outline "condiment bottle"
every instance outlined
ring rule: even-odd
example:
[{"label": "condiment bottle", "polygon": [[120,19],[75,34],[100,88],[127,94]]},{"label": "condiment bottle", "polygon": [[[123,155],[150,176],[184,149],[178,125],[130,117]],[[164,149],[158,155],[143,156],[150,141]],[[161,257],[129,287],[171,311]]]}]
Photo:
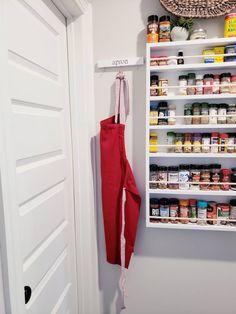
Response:
[{"label": "condiment bottle", "polygon": [[177,219],[173,219],[177,217],[178,217],[179,213],[179,200],[175,198],[170,198],[169,201],[170,217],[173,218],[169,221],[172,223],[177,223],[178,221]]},{"label": "condiment bottle", "polygon": [[197,203],[198,211],[198,220],[197,224],[203,225],[201,224],[206,224],[207,214],[207,209],[208,203],[206,201],[202,201],[200,199]]},{"label": "condiment bottle", "polygon": [[188,190],[189,188],[189,183],[188,183],[190,180],[190,166],[186,164],[183,164],[179,166],[179,189],[182,190]]},{"label": "condiment bottle", "polygon": [[166,198],[161,198],[160,201],[160,210],[161,222],[164,223],[168,223],[169,219],[168,220],[169,214],[169,200]]},{"label": "condiment bottle", "polygon": [[179,208],[180,214],[180,218],[187,218],[185,219],[181,219],[180,222],[184,224],[187,224],[189,221],[188,216],[189,218],[189,200],[185,199],[181,199],[183,200],[179,200],[180,210]]},{"label": "condiment bottle", "polygon": [[170,21],[170,16],[162,16],[161,18],[160,16],[159,27],[159,42],[169,42],[170,40],[170,32],[171,28]]},{"label": "condiment bottle", "polygon": [[158,42],[158,16],[156,15],[151,15],[148,17],[147,32],[147,43],[153,43]]},{"label": "condiment bottle", "polygon": [[224,183],[224,182],[226,183],[221,185],[221,190],[228,191],[230,187],[229,182],[230,184],[230,173],[231,173],[230,169],[222,169],[221,172],[221,182]]},{"label": "condiment bottle", "polygon": [[151,189],[157,189],[158,187],[158,182],[157,184],[158,178],[158,166],[155,164],[150,164],[149,169],[150,167],[149,175],[150,173],[149,178],[149,182],[150,180],[149,187]]}]

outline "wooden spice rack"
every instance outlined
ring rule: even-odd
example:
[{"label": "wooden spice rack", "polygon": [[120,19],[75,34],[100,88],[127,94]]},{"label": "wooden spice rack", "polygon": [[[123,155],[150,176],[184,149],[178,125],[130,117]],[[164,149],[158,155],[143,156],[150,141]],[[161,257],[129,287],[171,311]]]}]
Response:
[{"label": "wooden spice rack", "polygon": [[[213,163],[221,163],[224,168],[229,168],[236,167],[236,153],[229,153],[225,154],[219,153],[216,154],[212,153],[169,153],[160,151],[156,153],[149,153],[149,136],[150,132],[156,132],[159,138],[158,143],[162,147],[166,146],[165,138],[167,131],[200,132],[210,132],[214,131],[222,133],[236,132],[236,124],[219,124],[213,125],[209,124],[191,125],[185,125],[183,122],[184,105],[188,103],[208,101],[210,104],[219,103],[236,103],[236,94],[189,95],[183,96],[177,94],[178,76],[192,72],[199,74],[213,73],[214,74],[220,74],[224,72],[231,72],[236,75],[236,62],[212,63],[203,63],[202,51],[208,47],[224,46],[232,44],[236,44],[236,38],[215,38],[211,39],[174,42],[147,44],[146,51],[146,227],[179,229],[202,230],[231,231],[236,231],[236,226],[215,224],[217,225],[201,225],[189,222],[188,224],[178,223],[159,223],[152,222],[152,216],[150,216],[150,207],[149,203],[150,197],[155,197],[160,198],[165,197],[169,198],[188,199],[193,198],[198,200],[215,201],[218,203],[227,202],[231,199],[236,197],[236,191],[227,191],[177,190],[173,190],[149,189],[149,166],[151,162],[163,166],[178,165],[182,163],[190,164],[195,163],[200,164]],[[149,125],[150,111],[150,101],[166,101],[170,104],[176,104],[176,125]],[[150,96],[150,75],[154,73],[160,76],[158,78],[167,78],[171,87],[169,96]],[[177,56],[179,49],[183,50],[185,63],[182,65],[172,65],[150,66],[150,57],[158,55],[161,56]]]}]

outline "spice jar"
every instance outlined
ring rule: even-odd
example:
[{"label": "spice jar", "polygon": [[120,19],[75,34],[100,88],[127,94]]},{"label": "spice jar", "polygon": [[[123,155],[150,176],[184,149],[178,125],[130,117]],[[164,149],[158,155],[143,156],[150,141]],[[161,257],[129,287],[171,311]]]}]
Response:
[{"label": "spice jar", "polygon": [[201,124],[208,124],[209,122],[209,116],[208,118],[209,112],[209,107],[208,103],[202,103],[201,106]]},{"label": "spice jar", "polygon": [[167,181],[168,177],[167,172],[167,167],[165,166],[159,166],[158,169],[158,177],[157,175],[158,187],[160,189],[167,189]]},{"label": "spice jar", "polygon": [[168,105],[168,125],[175,125],[176,123],[176,117],[175,119],[176,111],[176,106],[175,104],[172,104]]},{"label": "spice jar", "polygon": [[[225,46],[225,54],[232,54],[236,53],[236,46],[234,43],[233,45],[229,45]],[[223,61],[228,62],[232,62],[236,61],[236,56],[234,55],[235,56],[229,55],[231,56],[225,56],[225,60]]]},{"label": "spice jar", "polygon": [[230,169],[222,169],[221,172],[221,182],[224,183],[226,183],[221,185],[221,190],[228,191],[230,187],[229,182],[230,184],[230,173],[231,173]]},{"label": "spice jar", "polygon": [[213,88],[214,76],[211,74],[205,74],[203,78],[204,87],[203,89],[203,93],[206,94],[213,94]]},{"label": "spice jar", "polygon": [[190,184],[190,189],[193,190],[200,190],[199,182],[200,182],[201,165],[193,164],[191,164],[190,167],[190,177],[191,183],[197,183],[195,184]]},{"label": "spice jar", "polygon": [[219,152],[222,153],[227,153],[228,142],[228,138],[229,138],[228,134],[224,133],[221,133],[219,136]]},{"label": "spice jar", "polygon": [[229,136],[228,141],[227,152],[230,153],[234,153],[234,148],[235,150],[234,146],[235,140],[235,133],[230,133],[228,134]]},{"label": "spice jar", "polygon": [[230,222],[231,225],[235,225],[236,223],[236,199],[231,199],[230,202],[230,220],[235,220]]},{"label": "spice jar", "polygon": [[190,73],[188,74],[187,85],[188,85],[187,90],[187,95],[195,95],[196,92],[195,87],[192,86],[195,86],[196,82],[195,81],[196,77],[195,73]]},{"label": "spice jar", "polygon": [[201,120],[201,116],[200,118],[201,112],[201,104],[199,103],[193,103],[192,105],[193,115],[192,120],[192,124],[200,124]]},{"label": "spice jar", "polygon": [[231,93],[236,94],[236,75],[232,75],[231,78],[230,94]]},{"label": "spice jar", "polygon": [[211,135],[211,153],[218,153],[219,149],[218,145],[219,143],[219,133],[215,132],[212,132]]},{"label": "spice jar", "polygon": [[155,198],[150,198],[150,216],[157,216],[158,218],[159,214],[159,199]]},{"label": "spice jar", "polygon": [[179,78],[179,95],[183,95],[183,96],[187,95],[187,82],[188,76],[186,75],[180,75]]},{"label": "spice jar", "polygon": [[179,202],[180,210],[179,208],[180,214],[180,218],[187,218],[185,219],[181,219],[180,222],[184,224],[187,224],[189,221],[188,216],[189,218],[189,200],[188,200],[182,199],[184,200],[179,200]]},{"label": "spice jar", "polygon": [[232,184],[230,187],[231,190],[236,191],[236,168],[232,168],[231,171],[231,182],[235,184]]},{"label": "spice jar", "polygon": [[150,80],[150,96],[158,96],[159,92],[158,94],[158,79],[159,79],[158,75],[151,75]]},{"label": "spice jar", "polygon": [[166,198],[161,198],[160,201],[160,213],[161,219],[159,220],[163,223],[168,223],[169,219],[166,217],[169,217],[169,200]]},{"label": "spice jar", "polygon": [[187,126],[188,125],[192,124],[192,105],[190,104],[185,104],[184,109],[184,122]]},{"label": "spice jar", "polygon": [[161,16],[159,22],[159,42],[169,42],[170,40],[170,31],[171,27],[170,22],[170,16]]},{"label": "spice jar", "polygon": [[159,120],[158,124],[161,125],[167,125],[168,123],[168,118],[167,120],[168,112],[168,106],[167,102],[160,102],[159,105],[159,110],[158,115],[159,119],[157,120]]},{"label": "spice jar", "polygon": [[210,153],[211,151],[210,145],[211,141],[211,134],[209,133],[204,133],[202,136],[202,153]]},{"label": "spice jar", "polygon": [[199,28],[198,29],[194,29],[191,33],[190,38],[190,40],[202,39],[206,39],[207,37],[207,31],[205,29]]},{"label": "spice jar", "polygon": [[157,125],[158,123],[158,104],[156,103],[151,103],[150,108],[150,113],[149,124],[152,125]]},{"label": "spice jar", "polygon": [[190,133],[185,133],[184,138],[184,153],[191,153],[192,151],[192,134]]},{"label": "spice jar", "polygon": [[158,137],[156,133],[150,133],[149,146],[150,144],[149,148],[149,152],[152,153],[156,153],[158,151],[157,147],[158,143]]},{"label": "spice jar", "polygon": [[156,15],[152,15],[148,17],[147,32],[147,43],[153,43],[158,42],[158,16]]},{"label": "spice jar", "polygon": [[[226,120],[227,124],[235,124],[236,122],[236,104],[229,104],[227,110],[227,118]],[[229,115],[231,116],[228,116]]]},{"label": "spice jar", "polygon": [[157,189],[158,187],[157,180],[158,182],[158,166],[155,164],[150,164],[149,169],[150,167],[149,176],[149,182],[150,180],[149,187],[151,189]]},{"label": "spice jar", "polygon": [[221,104],[219,104],[218,111],[218,124],[226,124],[227,118],[226,119],[228,105],[223,103]]},{"label": "spice jar", "polygon": [[193,136],[193,153],[201,153],[201,134],[199,133],[194,133]]},{"label": "spice jar", "polygon": [[182,190],[188,190],[189,188],[189,183],[188,183],[190,180],[190,166],[185,164],[183,164],[179,166],[179,189]]},{"label": "spice jar", "polygon": [[211,104],[209,107],[209,124],[217,124],[218,107],[218,105],[216,104]]},{"label": "spice jar", "polygon": [[197,75],[196,76],[196,95],[202,95],[203,93],[203,75],[199,74]]},{"label": "spice jar", "polygon": [[160,78],[159,81],[159,96],[167,96],[168,94],[168,79],[164,78]]},{"label": "spice jar", "polygon": [[222,73],[220,76],[220,85],[221,83],[220,89],[220,93],[222,94],[226,94],[230,93],[231,77],[231,73]]},{"label": "spice jar", "polygon": [[218,219],[217,224],[225,225],[228,224],[230,208],[229,209],[229,204],[225,203],[219,203],[218,205],[217,203],[217,207]]},{"label": "spice jar", "polygon": [[170,198],[172,199],[169,199],[170,216],[172,219],[169,221],[172,223],[177,223],[178,221],[178,220],[174,218],[178,217],[179,213],[179,200],[175,198]]},{"label": "spice jar", "polygon": [[[206,183],[209,183],[211,179],[210,165],[202,165],[200,177],[200,190],[208,190],[210,189],[210,185]],[[202,183],[203,182],[205,183]]]},{"label": "spice jar", "polygon": [[198,215],[198,220],[197,224],[202,225],[206,224],[207,214],[207,209],[208,203],[205,201],[200,200],[197,203],[198,210],[197,208]]},{"label": "spice jar", "polygon": [[171,189],[179,189],[179,183],[178,185],[179,177],[179,167],[177,166],[169,166],[168,169],[168,188]]},{"label": "spice jar", "polygon": [[172,146],[168,146],[167,149],[168,153],[172,153],[174,152],[175,138],[175,133],[173,132],[167,132],[167,145],[174,145]]},{"label": "spice jar", "polygon": [[216,184],[212,184],[211,186],[211,190],[216,191],[220,190],[220,185],[216,183],[219,183],[220,181],[220,177],[221,165],[219,164],[212,164],[211,167],[211,181]]},{"label": "spice jar", "polygon": [[216,74],[214,74],[213,79],[213,94],[219,94],[220,92],[220,85],[219,87],[220,83],[220,75]]},{"label": "spice jar", "polygon": [[190,199],[189,202],[189,219],[190,217],[189,221],[192,223],[196,223],[197,219],[196,221],[197,215],[197,200],[195,199]]},{"label": "spice jar", "polygon": [[182,153],[183,151],[183,133],[176,133],[175,141],[175,145],[174,152],[177,153]]},{"label": "spice jar", "polygon": [[[183,65],[184,63],[184,58],[178,58],[177,63],[179,65]],[[178,50],[178,57],[183,57],[183,50]]]},{"label": "spice jar", "polygon": [[215,202],[209,202],[208,205],[207,210],[207,214],[208,224],[213,225],[217,224],[217,203]]}]

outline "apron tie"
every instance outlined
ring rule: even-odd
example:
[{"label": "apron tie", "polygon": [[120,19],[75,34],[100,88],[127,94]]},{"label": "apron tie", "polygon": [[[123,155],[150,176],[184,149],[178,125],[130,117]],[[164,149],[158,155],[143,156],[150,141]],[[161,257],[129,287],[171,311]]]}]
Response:
[{"label": "apron tie", "polygon": [[127,116],[129,115],[129,111],[130,107],[129,102],[129,89],[128,82],[125,75],[121,72],[119,72],[116,76],[116,82],[115,80],[116,90],[116,95],[115,114],[115,122],[117,125],[118,121],[118,115],[119,117],[119,123],[124,124],[125,124]]}]

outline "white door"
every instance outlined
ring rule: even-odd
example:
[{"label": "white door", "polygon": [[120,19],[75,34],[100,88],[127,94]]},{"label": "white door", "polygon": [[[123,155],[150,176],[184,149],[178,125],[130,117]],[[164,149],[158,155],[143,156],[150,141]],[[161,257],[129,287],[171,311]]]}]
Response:
[{"label": "white door", "polygon": [[[74,215],[72,165],[70,127],[70,114],[68,84],[67,46],[66,23],[65,19],[50,0],[0,0],[1,22],[0,51],[1,64],[0,71],[2,91],[0,101],[0,156],[1,186],[3,197],[2,205],[4,216],[1,226],[5,228],[8,275],[11,306],[8,310],[9,314],[33,313],[44,314],[52,313],[77,314],[76,280],[74,238]],[[25,304],[24,287],[27,287],[27,296],[32,291],[31,299]]]}]

